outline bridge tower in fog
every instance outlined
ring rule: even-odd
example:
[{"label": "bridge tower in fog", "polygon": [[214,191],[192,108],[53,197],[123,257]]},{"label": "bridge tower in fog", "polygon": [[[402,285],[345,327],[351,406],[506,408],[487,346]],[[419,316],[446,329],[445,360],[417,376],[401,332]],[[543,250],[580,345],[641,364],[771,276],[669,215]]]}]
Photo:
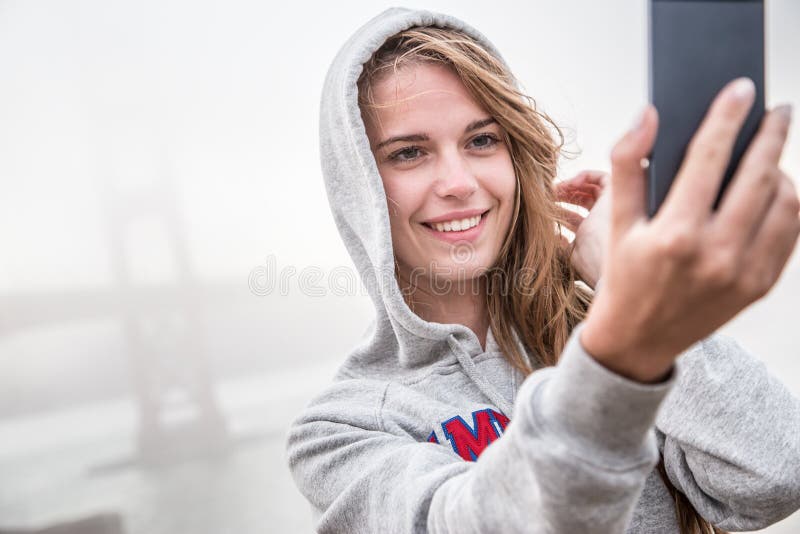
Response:
[{"label": "bridge tower in fog", "polygon": [[[177,457],[214,454],[225,450],[229,442],[227,426],[216,401],[204,341],[204,301],[190,260],[184,223],[180,213],[174,177],[162,160],[159,176],[147,183],[124,187],[113,173],[100,178],[101,202],[105,209],[112,271],[121,301],[122,340],[132,374],[138,408],[138,449],[141,460],[146,463],[161,463]],[[174,265],[173,281],[156,285],[136,282],[133,266],[136,254],[143,253],[132,248],[134,241],[131,231],[143,220],[159,230]]]}]

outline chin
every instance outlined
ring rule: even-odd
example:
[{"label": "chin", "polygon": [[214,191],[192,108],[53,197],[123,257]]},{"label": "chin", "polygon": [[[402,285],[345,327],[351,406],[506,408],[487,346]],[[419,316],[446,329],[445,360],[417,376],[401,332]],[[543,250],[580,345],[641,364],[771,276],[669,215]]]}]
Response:
[{"label": "chin", "polygon": [[474,258],[469,261],[463,262],[453,262],[451,259],[448,263],[440,264],[439,274],[437,277],[450,280],[453,282],[472,280],[486,274],[492,265],[492,263],[480,260],[482,258]]}]

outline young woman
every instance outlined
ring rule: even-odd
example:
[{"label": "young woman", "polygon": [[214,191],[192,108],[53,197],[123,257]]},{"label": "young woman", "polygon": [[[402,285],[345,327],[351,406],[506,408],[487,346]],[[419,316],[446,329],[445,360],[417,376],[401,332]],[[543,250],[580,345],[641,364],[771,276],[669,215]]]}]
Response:
[{"label": "young woman", "polygon": [[[696,135],[666,203],[652,221],[645,216],[643,159],[649,152],[657,131],[657,114],[650,106],[612,150],[610,188],[596,204],[604,176],[587,172],[559,187],[554,183],[561,144],[558,128],[523,95],[496,48],[475,29],[447,15],[396,8],[383,12],[356,32],[339,52],[325,81],[321,112],[321,160],[335,221],[374,303],[376,318],[326,390],[314,398],[293,424],[288,437],[288,461],[297,485],[315,510],[318,532],[343,533],[611,532],[682,533],[761,529],[800,508],[800,402],[750,354],[715,330],[774,285],[800,234],[798,197],[789,178],[777,167],[790,120],[790,109],[781,106],[768,113],[717,213],[711,209],[737,132],[753,102],[754,90],[749,80],[737,80],[721,91]],[[559,200],[594,208],[583,222],[561,210]],[[574,248],[561,238],[560,225],[578,230]]]}]

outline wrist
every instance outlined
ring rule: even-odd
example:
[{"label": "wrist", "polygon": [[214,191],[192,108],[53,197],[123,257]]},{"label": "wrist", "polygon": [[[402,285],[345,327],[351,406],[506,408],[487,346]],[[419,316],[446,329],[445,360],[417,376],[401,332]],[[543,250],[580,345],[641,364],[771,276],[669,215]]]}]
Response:
[{"label": "wrist", "polygon": [[625,342],[618,337],[613,329],[604,327],[597,321],[587,320],[587,323],[580,333],[580,342],[586,352],[596,361],[604,367],[621,376],[638,382],[651,384],[665,381],[671,376],[674,365],[674,359],[656,357],[651,350],[631,344]]}]

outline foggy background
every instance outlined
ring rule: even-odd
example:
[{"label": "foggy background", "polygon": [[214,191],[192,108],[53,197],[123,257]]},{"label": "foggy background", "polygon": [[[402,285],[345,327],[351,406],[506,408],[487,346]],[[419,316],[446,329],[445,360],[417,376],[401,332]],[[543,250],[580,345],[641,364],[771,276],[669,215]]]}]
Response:
[{"label": "foggy background", "polygon": [[[42,527],[97,516],[98,532],[202,534],[313,531],[309,510],[285,466],[284,443],[288,423],[326,382],[362,333],[373,311],[365,292],[325,285],[331,272],[355,273],[331,218],[318,163],[317,113],[323,78],[336,51],[355,29],[392,3],[369,1],[328,4],[233,1],[0,1],[0,529]],[[563,178],[588,168],[608,169],[607,153],[646,102],[646,3],[640,0],[491,2],[458,0],[404,3],[455,15],[474,25],[495,43],[532,97],[566,129],[579,158],[562,163]],[[759,357],[800,396],[800,340],[797,327],[800,263],[797,252],[773,292],[723,328]],[[767,1],[767,104],[800,103],[799,37],[800,1]],[[800,177],[800,143],[795,125],[782,163],[790,175]],[[800,531],[800,513],[767,530],[775,534]],[[310,285],[302,273],[323,273],[321,281]]]}]

